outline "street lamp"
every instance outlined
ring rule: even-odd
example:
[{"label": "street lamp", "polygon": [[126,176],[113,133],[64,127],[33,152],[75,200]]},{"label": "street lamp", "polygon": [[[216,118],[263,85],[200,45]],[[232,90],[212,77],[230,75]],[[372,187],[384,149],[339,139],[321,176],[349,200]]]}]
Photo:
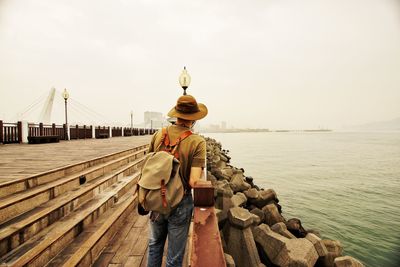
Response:
[{"label": "street lamp", "polygon": [[133,136],[133,111],[131,111],[131,136]]},{"label": "street lamp", "polygon": [[65,126],[66,124],[65,131],[65,140],[66,140],[70,139],[68,137],[68,128],[67,111],[67,101],[69,97],[69,93],[68,93],[66,88],[65,88],[62,94],[63,99],[64,97],[65,103]]},{"label": "street lamp", "polygon": [[189,86],[191,81],[191,78],[186,69],[186,67],[185,66],[179,78],[179,82],[184,91],[183,95],[186,95],[186,90]]}]

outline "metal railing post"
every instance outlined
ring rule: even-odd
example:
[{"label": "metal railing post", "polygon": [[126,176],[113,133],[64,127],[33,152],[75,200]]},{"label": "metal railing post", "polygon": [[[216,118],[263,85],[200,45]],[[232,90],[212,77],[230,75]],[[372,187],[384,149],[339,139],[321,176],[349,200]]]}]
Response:
[{"label": "metal railing post", "polygon": [[18,143],[22,143],[22,122],[20,121],[18,121],[17,126],[18,136],[17,134],[18,138]]},{"label": "metal railing post", "polygon": [[43,136],[43,123],[39,123],[39,136]]},{"label": "metal railing post", "polygon": [[4,143],[4,138],[3,140],[4,136],[3,129],[4,131],[3,126],[3,122],[4,121],[0,120],[0,143]]}]

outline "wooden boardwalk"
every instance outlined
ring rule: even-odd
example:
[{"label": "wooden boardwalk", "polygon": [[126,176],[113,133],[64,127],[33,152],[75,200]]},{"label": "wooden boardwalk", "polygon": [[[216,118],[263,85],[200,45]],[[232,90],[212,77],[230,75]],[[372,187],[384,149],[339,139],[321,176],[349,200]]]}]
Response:
[{"label": "wooden boardwalk", "polygon": [[148,216],[141,216],[137,214],[136,210],[126,217],[126,219],[117,233],[104,250],[95,263],[94,266],[99,267],[103,267],[107,266],[112,267],[120,267],[124,266],[129,267],[147,267],[147,262],[148,234]]},{"label": "wooden boardwalk", "polygon": [[0,184],[12,180],[26,177],[61,167],[80,162],[112,153],[132,148],[149,143],[151,136],[147,135],[145,136],[119,137],[104,139],[90,139],[66,141],[61,141],[60,143],[42,144],[33,145],[25,144],[16,144],[0,145]]}]

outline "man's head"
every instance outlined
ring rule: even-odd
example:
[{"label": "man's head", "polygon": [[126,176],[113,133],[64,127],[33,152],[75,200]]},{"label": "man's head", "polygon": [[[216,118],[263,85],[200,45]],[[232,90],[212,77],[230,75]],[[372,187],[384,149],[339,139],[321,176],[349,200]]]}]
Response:
[{"label": "man's head", "polygon": [[185,121],[194,121],[199,120],[203,118],[207,115],[208,111],[207,107],[204,104],[198,103],[194,97],[190,95],[182,95],[184,96],[179,97],[177,101],[177,104],[169,111],[168,116],[177,118],[178,120]]}]

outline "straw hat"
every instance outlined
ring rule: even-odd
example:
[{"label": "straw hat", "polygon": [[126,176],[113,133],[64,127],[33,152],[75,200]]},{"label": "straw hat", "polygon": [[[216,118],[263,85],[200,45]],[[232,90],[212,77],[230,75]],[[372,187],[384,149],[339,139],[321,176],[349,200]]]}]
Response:
[{"label": "straw hat", "polygon": [[169,117],[173,117],[180,118],[186,120],[199,120],[203,118],[207,115],[208,111],[207,107],[204,104],[198,103],[194,97],[190,95],[184,95],[178,98],[176,106],[171,109],[168,114]]}]

